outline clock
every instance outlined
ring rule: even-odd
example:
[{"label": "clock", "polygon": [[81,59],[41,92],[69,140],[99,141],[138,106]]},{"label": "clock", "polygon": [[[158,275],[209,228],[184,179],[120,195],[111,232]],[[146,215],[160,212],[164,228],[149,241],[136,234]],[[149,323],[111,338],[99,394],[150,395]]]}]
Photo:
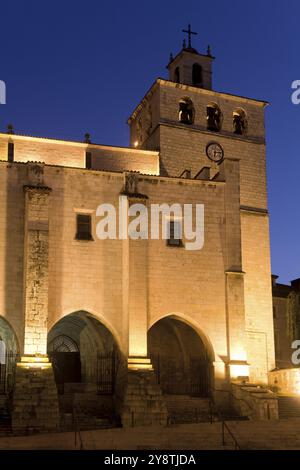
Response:
[{"label": "clock", "polygon": [[210,142],[212,143],[207,144],[206,149],[206,154],[210,160],[214,161],[215,163],[219,163],[223,160],[224,154],[223,147],[222,149],[221,145],[215,142]]}]

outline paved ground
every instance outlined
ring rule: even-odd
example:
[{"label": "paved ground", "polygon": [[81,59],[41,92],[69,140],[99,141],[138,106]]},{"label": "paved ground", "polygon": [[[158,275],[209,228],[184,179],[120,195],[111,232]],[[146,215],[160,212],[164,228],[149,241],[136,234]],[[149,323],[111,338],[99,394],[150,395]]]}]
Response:
[{"label": "paved ground", "polygon": [[[234,449],[234,441],[227,431],[225,437],[225,446],[222,445],[222,438],[221,423],[211,423],[175,425],[167,427],[137,428],[123,429],[119,428],[106,430],[85,431],[81,432],[81,438],[83,449],[89,450],[102,449],[122,450],[133,449],[144,449],[149,450],[164,449],[169,450],[200,449]],[[236,439],[241,449],[300,449],[300,418],[274,421],[262,421],[228,422],[229,427]],[[77,435],[77,441],[75,446],[75,435],[73,431],[66,433],[61,433],[14,437],[6,437],[0,438],[0,449],[80,449],[80,439]]]}]

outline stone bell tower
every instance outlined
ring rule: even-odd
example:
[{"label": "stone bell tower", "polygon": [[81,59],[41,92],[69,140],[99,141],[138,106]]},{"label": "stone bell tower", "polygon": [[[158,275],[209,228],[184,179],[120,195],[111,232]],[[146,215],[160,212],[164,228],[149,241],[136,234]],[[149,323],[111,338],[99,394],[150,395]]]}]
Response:
[{"label": "stone bell tower", "polygon": [[[268,102],[217,91],[212,88],[212,55],[209,47],[206,54],[202,54],[192,47],[191,38],[194,33],[189,26],[186,31],[189,40],[175,57],[171,55],[168,67],[169,79],[158,78],[128,119],[131,135],[131,145],[137,148],[160,151],[160,176],[189,180],[205,179],[211,186],[222,179],[224,186],[224,200],[212,197],[208,201],[218,207],[225,202],[228,208],[220,220],[220,226],[224,226],[228,232],[221,237],[224,251],[224,283],[226,287],[226,298],[224,302],[227,318],[229,345],[229,368],[238,370],[241,376],[249,376],[253,382],[267,383],[269,370],[274,366],[274,349],[270,263],[270,251],[266,175],[264,110]],[[234,207],[230,198],[234,195]],[[217,253],[215,245],[212,257]],[[238,238],[232,239],[234,233]]]},{"label": "stone bell tower", "polygon": [[211,54],[209,45],[206,54],[202,54],[192,47],[191,40],[191,35],[195,35],[198,34],[192,31],[190,25],[188,25],[188,30],[184,30],[182,31],[188,34],[188,46],[186,46],[186,40],[183,41],[183,48],[174,58],[172,54],[170,56],[170,61],[167,67],[169,71],[169,80],[178,83],[206,89],[212,89],[212,62],[214,58]]}]

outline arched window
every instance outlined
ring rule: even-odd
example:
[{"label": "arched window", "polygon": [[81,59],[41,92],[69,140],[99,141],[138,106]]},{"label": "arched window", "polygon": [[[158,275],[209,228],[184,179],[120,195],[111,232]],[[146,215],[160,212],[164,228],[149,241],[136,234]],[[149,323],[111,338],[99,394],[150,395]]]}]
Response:
[{"label": "arched window", "polygon": [[56,336],[51,342],[48,346],[48,352],[78,352],[79,350],[77,343],[70,337],[66,335],[62,334],[63,335]]},{"label": "arched window", "polygon": [[211,131],[218,132],[221,130],[222,124],[222,113],[220,109],[217,104],[213,103],[211,103],[207,105],[207,129]]},{"label": "arched window", "polygon": [[192,82],[194,86],[197,86],[202,87],[202,68],[200,64],[194,63],[192,69]]},{"label": "arched window", "polygon": [[180,71],[179,67],[176,67],[174,73],[174,82],[179,83],[180,83]]},{"label": "arched window", "polygon": [[239,108],[233,112],[233,131],[235,134],[242,135],[246,134],[247,130],[247,118],[246,113],[243,109]]},{"label": "arched window", "polygon": [[179,102],[179,121],[185,124],[193,124],[194,122],[194,118],[195,112],[193,104],[190,98],[186,97],[183,97]]}]

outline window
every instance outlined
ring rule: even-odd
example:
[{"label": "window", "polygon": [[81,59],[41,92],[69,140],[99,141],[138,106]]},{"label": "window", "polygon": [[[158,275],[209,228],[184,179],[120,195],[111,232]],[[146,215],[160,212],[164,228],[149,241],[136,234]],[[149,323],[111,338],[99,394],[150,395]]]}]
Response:
[{"label": "window", "polygon": [[51,352],[79,352],[79,349],[77,343],[70,337],[66,335],[62,334],[63,335],[56,336],[51,342],[48,346],[48,353]]},{"label": "window", "polygon": [[185,124],[193,124],[194,122],[195,111],[194,108],[192,101],[187,97],[184,98],[179,101],[179,121]]},{"label": "window", "polygon": [[192,82],[194,86],[202,87],[202,68],[200,64],[194,63],[192,69]]},{"label": "window", "polygon": [[92,153],[90,152],[86,152],[85,165],[86,169],[91,169],[92,167]]},{"label": "window", "polygon": [[222,122],[222,114],[220,108],[214,103],[207,105],[207,129],[214,132],[218,132],[221,130]]},{"label": "window", "polygon": [[180,221],[170,221],[169,224],[169,237],[167,240],[167,245],[170,246],[178,246],[176,247],[182,246],[182,226]]},{"label": "window", "polygon": [[76,239],[79,240],[93,240],[93,238],[91,232],[91,215],[79,214],[77,214],[77,224]]},{"label": "window", "polygon": [[14,143],[9,142],[8,145],[8,162],[12,163],[14,160]]},{"label": "window", "polygon": [[242,135],[246,134],[247,130],[247,119],[245,111],[242,109],[236,109],[233,113],[233,131],[235,134]]},{"label": "window", "polygon": [[174,82],[179,83],[180,83],[180,71],[179,67],[176,67],[174,73]]}]

